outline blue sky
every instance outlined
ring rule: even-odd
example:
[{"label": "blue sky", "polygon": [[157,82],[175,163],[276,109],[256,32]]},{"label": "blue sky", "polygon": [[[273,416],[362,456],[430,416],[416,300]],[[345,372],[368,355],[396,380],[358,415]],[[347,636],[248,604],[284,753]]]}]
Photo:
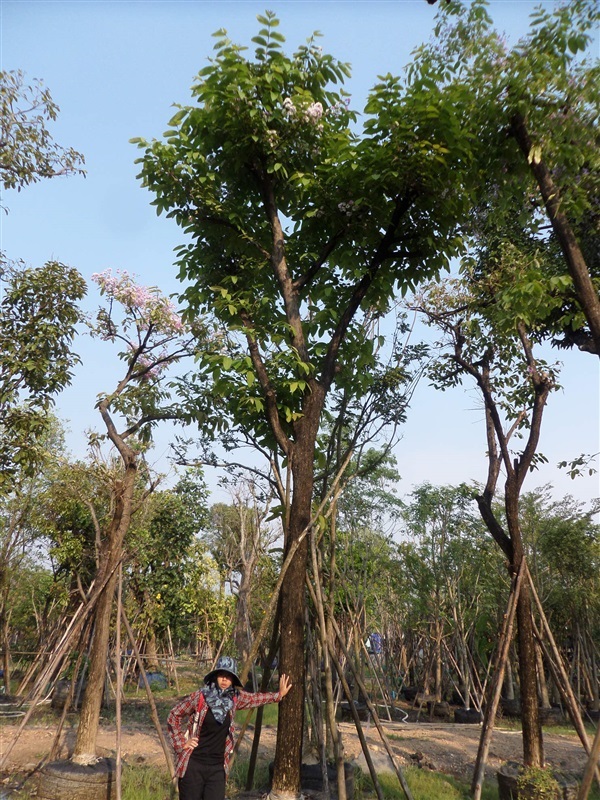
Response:
[{"label": "blue sky", "polygon": [[[188,103],[190,84],[213,50],[212,32],[225,27],[231,39],[247,45],[258,30],[256,16],[268,8],[278,15],[290,49],[303,42],[315,30],[322,32],[324,49],[352,65],[353,77],[347,84],[354,108],[361,108],[368,91],[380,74],[401,72],[413,48],[430,36],[436,9],[422,0],[279,0],[275,2],[248,0],[189,1],[0,0],[0,65],[3,70],[22,68],[29,78],[42,78],[62,110],[51,130],[56,141],[85,154],[87,177],[58,178],[29,187],[20,193],[8,192],[3,200],[10,213],[0,215],[0,248],[9,256],[36,266],[52,258],[77,267],[86,278],[109,267],[135,273],[143,284],[160,286],[167,293],[178,291],[172,252],[182,237],[174,223],[157,217],[149,202],[151,198],[136,182],[135,147],[128,142],[133,137],[160,137],[176,103]],[[483,415],[475,393],[460,390],[439,394],[423,383],[417,390],[402,441],[396,451],[402,481],[398,490],[402,494],[423,481],[446,483],[484,479],[486,466]],[[598,358],[578,353],[562,353],[564,389],[550,398],[540,448],[550,462],[527,480],[526,489],[548,482],[555,484],[557,495],[567,493],[586,501],[598,495],[598,476],[572,481],[556,468],[557,461],[600,450],[600,390]],[[71,388],[58,399],[58,413],[70,424],[69,446],[78,456],[84,453],[86,427],[101,428],[93,407],[96,395],[114,386],[120,365],[108,344],[80,340],[76,349],[84,359]],[[539,3],[526,0],[491,0],[490,10],[498,27],[512,40],[526,30],[528,13]],[[158,438],[157,461],[162,465],[171,432],[165,430]],[[93,311],[99,301],[93,283],[89,287],[88,308]]]}]

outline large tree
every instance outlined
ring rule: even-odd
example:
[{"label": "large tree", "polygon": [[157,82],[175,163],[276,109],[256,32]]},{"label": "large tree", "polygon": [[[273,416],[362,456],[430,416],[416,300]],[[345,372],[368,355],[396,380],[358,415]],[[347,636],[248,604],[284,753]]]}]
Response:
[{"label": "large tree", "polygon": [[[525,551],[521,526],[520,499],[526,476],[543,457],[538,451],[543,415],[548,398],[557,385],[557,369],[537,357],[531,333],[522,319],[508,319],[502,308],[488,302],[491,285],[509,279],[505,274],[508,266],[500,265],[496,274],[491,268],[486,281],[452,280],[442,285],[432,286],[421,294],[422,308],[429,323],[441,331],[441,356],[432,367],[432,377],[437,387],[444,389],[473,381],[483,401],[488,463],[486,484],[476,497],[482,520],[506,557],[510,574],[514,576],[524,567]],[[524,581],[518,599],[516,616],[523,727],[524,762],[540,768],[544,763],[542,734],[538,711],[536,661],[531,596],[528,583]],[[504,518],[498,515],[494,500],[502,471],[505,476],[503,496]],[[523,439],[522,448],[515,449],[513,442]]]},{"label": "large tree", "polygon": [[277,19],[269,13],[260,19],[253,60],[220,30],[213,60],[200,73],[192,90],[196,104],[178,109],[163,141],[141,142],[141,180],[155,195],[154,205],[181,225],[188,239],[178,250],[177,263],[190,319],[204,309],[216,316],[231,350],[208,361],[214,374],[213,396],[220,397],[217,424],[241,427],[273,460],[279,459],[288,471],[289,500],[283,513],[286,553],[294,553],[281,590],[281,670],[290,674],[294,687],[281,706],[275,765],[274,793],[298,793],[303,731],[305,580],[314,478],[315,444],[331,387],[344,387],[354,396],[366,393],[373,379],[378,341],[377,322],[389,309],[394,296],[425,277],[437,275],[462,248],[458,221],[466,216],[469,203],[464,171],[471,162],[472,141],[464,137],[452,97],[434,107],[423,99],[418,85],[410,86],[387,74],[368,96],[362,132],[358,134],[346,94],[334,87],[349,75],[349,67],[323,52],[313,37],[289,56],[284,53]]}]

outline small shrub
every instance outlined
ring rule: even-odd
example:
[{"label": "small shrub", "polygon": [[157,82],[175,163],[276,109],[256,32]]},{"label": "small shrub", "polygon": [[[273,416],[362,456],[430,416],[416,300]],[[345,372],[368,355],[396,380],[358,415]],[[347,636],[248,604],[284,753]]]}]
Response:
[{"label": "small shrub", "polygon": [[558,795],[560,788],[558,783],[549,769],[530,766],[521,770],[517,779],[517,788],[525,794],[527,791],[531,797],[537,800],[554,800]]}]

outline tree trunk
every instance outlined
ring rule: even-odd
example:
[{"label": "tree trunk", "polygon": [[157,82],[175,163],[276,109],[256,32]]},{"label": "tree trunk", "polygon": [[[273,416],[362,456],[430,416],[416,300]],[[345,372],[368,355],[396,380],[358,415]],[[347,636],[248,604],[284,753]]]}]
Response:
[{"label": "tree trunk", "polygon": [[249,627],[248,600],[250,593],[252,573],[252,565],[248,565],[244,564],[244,572],[241,579],[238,593],[235,626],[234,637],[237,653],[242,663],[246,663],[250,650],[250,642]]},{"label": "tree trunk", "polygon": [[542,708],[551,708],[550,697],[545,672],[543,654],[540,645],[536,643],[536,647],[535,647],[538,678],[539,688],[540,704]]},{"label": "tree trunk", "polygon": [[126,463],[124,478],[116,488],[115,507],[114,514],[100,556],[99,583],[106,575],[110,576],[97,602],[94,614],[94,634],[90,656],[88,681],[82,704],[76,742],[73,753],[73,762],[80,764],[91,764],[96,756],[96,743],[103,692],[108,652],[112,603],[118,577],[117,567],[122,555],[123,539],[129,527],[130,522],[137,467],[134,456]]},{"label": "tree trunk", "polygon": [[589,270],[570,223],[561,209],[561,194],[553,180],[551,172],[544,161],[532,152],[533,145],[524,118],[519,114],[515,114],[512,120],[512,131],[521,150],[529,162],[531,170],[536,180],[546,208],[547,214],[563,253],[576,295],[589,326],[595,354],[600,356],[600,300]]},{"label": "tree trunk", "polygon": [[[517,605],[517,642],[519,657],[519,676],[520,680],[524,762],[526,766],[544,767],[542,731],[539,716],[538,692],[535,643],[530,592],[528,582],[522,586]],[[518,498],[519,491],[514,477],[510,476],[507,480],[505,491],[505,503],[507,523],[512,544],[513,560],[511,568],[515,575],[521,568],[524,557],[523,545],[519,521]]]},{"label": "tree trunk", "polygon": [[156,632],[151,621],[146,635],[145,648],[144,646],[145,654],[144,665],[146,672],[160,672],[160,667],[158,655]]},{"label": "tree trunk", "polygon": [[504,685],[504,697],[508,700],[515,700],[515,693],[514,682],[511,658],[509,653],[509,657],[507,659],[505,676]]},{"label": "tree trunk", "polygon": [[[281,797],[295,797],[299,795],[304,722],[304,664],[305,581],[307,571],[308,537],[304,536],[287,571],[280,593],[281,638],[279,672],[288,674],[293,687],[279,707],[278,732],[285,731],[285,736],[277,735],[272,794]],[[305,446],[294,450],[292,464],[294,487],[285,553],[297,541],[310,523],[313,482],[314,437],[308,437]]]},{"label": "tree trunk", "polygon": [[435,658],[434,667],[435,671],[434,678],[434,692],[435,702],[442,702],[442,668],[443,664],[442,653],[442,623],[439,617],[434,621],[434,636]]},{"label": "tree trunk", "polygon": [[543,767],[544,763],[542,731],[539,716],[535,646],[533,631],[531,600],[527,584],[522,589],[517,608],[519,663],[519,670],[521,694],[521,706],[524,762],[526,766]]},{"label": "tree trunk", "polygon": [[6,604],[4,604],[1,616],[1,635],[2,657],[3,682],[6,695],[10,695],[11,691],[11,672],[10,653],[9,616],[5,612]]}]

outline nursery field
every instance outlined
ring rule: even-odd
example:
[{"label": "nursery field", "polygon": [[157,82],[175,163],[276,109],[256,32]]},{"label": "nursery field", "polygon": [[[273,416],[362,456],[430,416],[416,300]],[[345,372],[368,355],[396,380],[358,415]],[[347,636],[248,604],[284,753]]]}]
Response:
[{"label": "nursery field", "polygon": [[[481,726],[429,721],[426,715],[415,722],[416,711],[407,703],[401,707],[409,714],[409,722],[383,722],[384,728],[394,753],[403,769],[442,773],[470,782],[476,756]],[[54,740],[58,718],[51,710],[42,708],[20,736],[2,775],[3,785],[8,788],[19,784],[30,774],[25,786],[34,784],[33,773],[50,750]],[[133,767],[147,767],[166,772],[165,761],[158,736],[147,715],[147,706],[142,698],[127,701],[124,710],[121,751],[124,764]],[[575,733],[563,726],[545,729],[544,739],[546,759],[564,772],[581,773],[586,761],[583,749]],[[519,761],[522,756],[521,732],[518,723],[504,721],[495,727],[486,772],[486,780],[494,785],[496,770],[507,761]],[[267,774],[267,767],[274,754],[276,730],[276,719],[271,715],[262,729],[258,776]],[[384,747],[375,726],[367,721],[364,725],[364,732],[377,772],[382,773],[391,769]],[[358,737],[353,723],[341,722],[347,760],[367,772]],[[111,713],[109,709],[102,719],[98,737],[98,754],[104,756],[115,755],[116,729]],[[60,758],[68,758],[74,743],[78,715],[72,714],[61,739]],[[0,752],[16,733],[18,722],[5,717],[0,726]],[[250,752],[254,728],[249,725],[238,756],[241,765]],[[156,698],[160,719],[165,720],[173,698]],[[305,760],[312,760],[308,752]]]}]

